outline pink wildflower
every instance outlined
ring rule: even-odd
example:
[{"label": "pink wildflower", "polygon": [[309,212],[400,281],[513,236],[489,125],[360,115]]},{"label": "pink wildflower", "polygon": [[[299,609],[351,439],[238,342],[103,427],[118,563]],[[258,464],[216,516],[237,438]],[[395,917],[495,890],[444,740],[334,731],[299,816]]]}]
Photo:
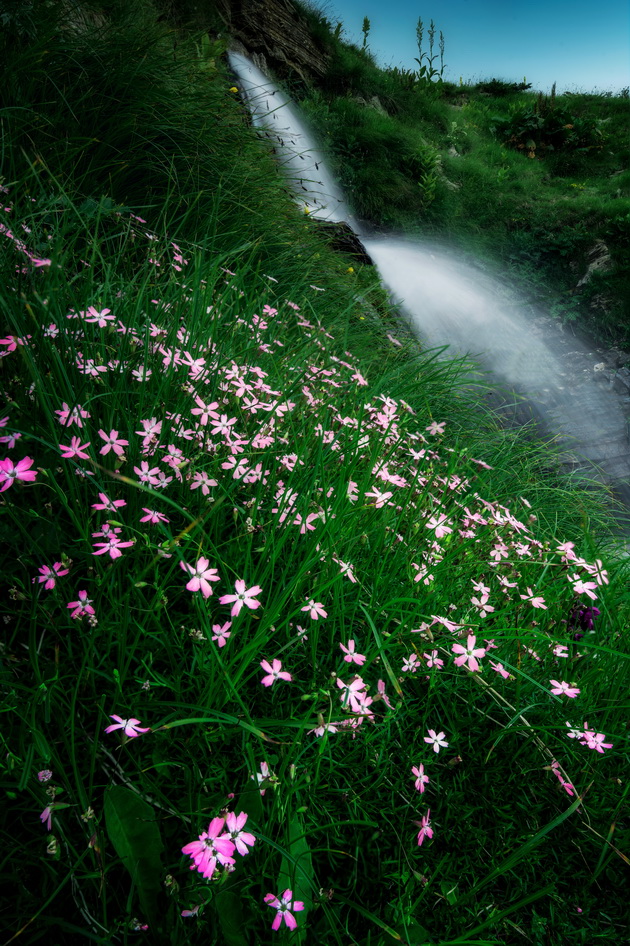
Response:
[{"label": "pink wildflower", "polygon": [[567,682],[563,681],[551,680],[550,682],[552,685],[551,693],[557,695],[565,695],[570,698],[576,698],[580,692],[579,688],[570,686]]},{"label": "pink wildflower", "polygon": [[99,452],[102,455],[106,455],[111,449],[119,457],[124,454],[124,446],[128,445],[128,441],[119,437],[117,430],[111,429],[109,434],[106,434],[103,429],[99,429],[98,433],[101,438],[105,441],[105,445],[101,448]]},{"label": "pink wildflower", "polygon": [[261,660],[260,665],[268,674],[262,678],[261,683],[266,687],[271,686],[276,680],[281,679],[288,681],[292,681],[292,676],[287,672],[281,670],[282,664],[280,660],[274,659],[271,666],[267,660]]},{"label": "pink wildflower", "polygon": [[69,446],[59,444],[62,458],[70,458],[77,457],[85,460],[90,459],[90,455],[84,451],[91,445],[90,441],[82,445],[80,441],[82,439],[76,436],[71,438],[71,442]]},{"label": "pink wildflower", "polygon": [[234,866],[234,860],[232,856],[236,846],[229,838],[224,835],[219,836],[225,825],[225,819],[220,816],[211,820],[206,832],[199,835],[197,841],[190,842],[182,847],[182,853],[189,855],[193,861],[189,869],[199,871],[205,879],[211,879],[216,869],[218,863],[224,866]]},{"label": "pink wildflower", "polygon": [[110,714],[110,718],[114,719],[116,722],[106,727],[104,731],[107,733],[120,729],[124,730],[124,735],[128,738],[133,738],[150,731],[150,727],[143,727],[139,726],[140,720],[133,718],[124,719],[115,714]]},{"label": "pink wildflower", "polygon": [[324,609],[322,603],[313,601],[315,600],[310,598],[305,606],[301,608],[301,612],[308,612],[312,620],[317,620],[321,617],[327,617],[327,613]]},{"label": "pink wildflower", "polygon": [[486,653],[485,648],[475,648],[476,638],[474,635],[468,635],[466,647],[458,643],[452,644],[452,652],[458,654],[454,661],[456,666],[467,665],[470,672],[477,672],[480,668],[477,658],[483,658]]},{"label": "pink wildflower", "polygon": [[420,830],[417,839],[418,846],[421,846],[425,838],[425,837],[431,839],[433,836],[433,831],[430,820],[430,809],[427,809],[427,813],[422,818],[420,825]]},{"label": "pink wildflower", "polygon": [[200,557],[197,561],[194,567],[180,560],[180,567],[192,576],[186,585],[187,590],[194,592],[201,591],[205,599],[209,598],[213,593],[210,582],[220,581],[217,568],[208,568],[209,560],[204,557]]},{"label": "pink wildflower", "polygon": [[547,609],[547,605],[545,604],[544,597],[540,596],[535,596],[533,591],[531,587],[527,587],[527,595],[520,594],[521,599],[529,601],[532,607],[540,609]]},{"label": "pink wildflower", "polygon": [[432,729],[428,730],[429,735],[423,738],[425,742],[432,745],[433,751],[439,754],[440,748],[447,748],[449,744],[444,738],[446,734],[442,731],[436,734],[436,732]]},{"label": "pink wildflower", "polygon": [[141,508],[146,515],[140,518],[139,522],[148,522],[151,524],[157,524],[161,522],[165,523],[169,523],[170,520],[163,513],[144,507]]},{"label": "pink wildflower", "polygon": [[430,780],[428,776],[424,772],[424,767],[422,763],[417,767],[413,766],[411,771],[416,777],[414,785],[417,791],[424,794],[425,788],[425,784],[428,784]]},{"label": "pink wildflower", "polygon": [[41,574],[32,579],[32,582],[38,581],[40,583],[44,583],[45,590],[52,590],[55,586],[57,578],[68,574],[68,569],[63,567],[62,562],[55,562],[52,567],[46,565],[40,566],[38,570]]},{"label": "pink wildflower", "polygon": [[508,679],[511,675],[509,671],[506,670],[500,662],[496,663],[492,661],[490,663],[491,668],[500,674],[504,679]]},{"label": "pink wildflower", "polygon": [[255,836],[248,832],[242,830],[248,818],[247,813],[241,812],[237,815],[230,811],[226,816],[226,834],[221,837],[230,839],[234,844],[238,852],[242,857],[249,853],[248,846],[252,847],[256,840]]},{"label": "pink wildflower", "polygon": [[345,654],[344,661],[350,663],[354,663],[361,666],[365,663],[366,657],[355,650],[355,641],[351,638],[346,646],[340,642],[340,648]]},{"label": "pink wildflower", "polygon": [[78,600],[67,604],[67,608],[73,609],[71,616],[72,619],[77,619],[89,615],[94,615],[95,613],[94,609],[92,606],[92,599],[88,599],[88,594],[86,590],[80,590],[78,593]]},{"label": "pink wildflower", "polygon": [[256,585],[249,589],[246,588],[246,584],[244,580],[240,579],[235,581],[235,593],[221,596],[219,600],[220,604],[226,604],[233,603],[231,611],[231,616],[237,616],[244,606],[254,610],[260,607],[260,602],[254,596],[262,592],[262,588]]},{"label": "pink wildflower", "polygon": [[273,921],[271,929],[278,930],[283,920],[289,930],[294,930],[297,926],[297,922],[291,911],[292,910],[297,912],[304,910],[304,903],[300,901],[292,901],[293,894],[291,889],[286,889],[282,894],[280,899],[271,893],[265,895],[264,902],[278,911]]},{"label": "pink wildflower", "polygon": [[0,492],[7,490],[12,485],[15,480],[21,480],[25,482],[30,482],[34,481],[37,475],[37,471],[29,469],[35,461],[29,457],[25,457],[14,464],[10,457],[0,461]]}]

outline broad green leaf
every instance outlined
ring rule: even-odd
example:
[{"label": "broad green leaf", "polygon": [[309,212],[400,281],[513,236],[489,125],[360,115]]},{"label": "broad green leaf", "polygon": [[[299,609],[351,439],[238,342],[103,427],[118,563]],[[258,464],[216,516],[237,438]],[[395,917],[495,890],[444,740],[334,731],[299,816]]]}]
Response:
[{"label": "broad green leaf", "polygon": [[106,830],[113,847],[131,876],[133,882],[136,886],[143,914],[152,930],[159,930],[158,896],[162,888],[162,870],[161,856],[164,849],[153,807],[134,792],[123,786],[115,786],[106,791],[104,809]]},{"label": "broad green leaf", "polygon": [[226,885],[224,885],[218,891],[213,901],[213,906],[217,913],[223,936],[222,946],[249,946],[249,939],[243,931],[244,924],[243,919],[243,899]]},{"label": "broad green leaf", "polygon": [[289,822],[287,850],[282,860],[278,881],[278,890],[280,894],[289,887],[292,891],[293,900],[303,901],[305,909],[295,915],[299,925],[292,937],[298,942],[303,942],[306,934],[306,923],[307,913],[312,905],[312,891],[315,886],[312,858],[307,839],[304,832],[303,818],[298,814],[294,814]]}]

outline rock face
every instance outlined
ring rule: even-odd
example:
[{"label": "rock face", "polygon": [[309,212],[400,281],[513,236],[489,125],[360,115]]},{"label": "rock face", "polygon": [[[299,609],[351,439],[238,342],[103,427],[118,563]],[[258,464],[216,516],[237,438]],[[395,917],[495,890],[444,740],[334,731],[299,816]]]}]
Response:
[{"label": "rock face", "polygon": [[373,261],[359,238],[349,225],[345,222],[320,221],[315,218],[311,218],[317,227],[328,239],[332,248],[354,257],[357,261],[365,265],[373,265]]},{"label": "rock face", "polygon": [[313,77],[321,77],[325,74],[328,56],[312,37],[307,24],[289,0],[215,0],[217,9],[231,36],[238,40],[252,57],[262,57],[275,73],[284,78],[292,78],[296,76],[305,81]]},{"label": "rock face", "polygon": [[587,271],[577,284],[577,289],[590,282],[594,273],[602,273],[609,272],[613,267],[609,249],[603,241],[597,240],[589,250],[586,255]]}]

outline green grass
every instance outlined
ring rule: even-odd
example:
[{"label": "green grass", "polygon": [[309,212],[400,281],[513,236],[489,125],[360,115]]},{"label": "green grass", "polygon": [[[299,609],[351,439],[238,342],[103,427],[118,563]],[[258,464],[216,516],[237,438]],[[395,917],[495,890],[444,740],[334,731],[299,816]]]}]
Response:
[{"label": "green grass", "polygon": [[[291,887],[300,943],[513,943],[526,928],[532,943],[612,941],[625,935],[628,830],[623,818],[627,761],[628,619],[627,565],[609,538],[601,497],[562,480],[550,449],[501,430],[479,393],[464,386],[467,367],[421,350],[398,324],[371,272],[330,252],[293,204],[234,97],[218,51],[211,69],[185,34],[173,39],[147,8],[139,22],[114,9],[112,21],[76,35],[60,30],[50,9],[38,35],[14,44],[29,95],[3,84],[1,313],[3,326],[0,545],[2,552],[2,877],[8,890],[1,914],[7,942],[134,942],[145,923],[147,943],[266,944],[289,936],[270,929],[275,912],[263,899]],[[181,850],[227,811],[247,813],[254,849],[205,880]],[[453,662],[471,634],[485,654],[476,673]],[[566,720],[612,743],[602,754],[569,737]],[[114,714],[147,729],[136,737],[104,732]],[[279,661],[292,678],[264,686],[262,661]],[[354,712],[340,698],[356,673],[365,683]],[[595,604],[601,612],[582,636],[576,609]],[[252,596],[236,615],[229,599],[244,580]],[[89,143],[99,115],[117,141]],[[580,689],[575,699],[550,693],[554,678]],[[49,72],[34,68],[44,48],[55,69],[56,97]],[[430,781],[421,795],[411,769],[422,764]],[[37,577],[56,563],[59,574],[49,591]],[[429,730],[445,734],[439,754],[424,740]],[[64,411],[81,408],[83,426],[68,425]],[[577,559],[567,562],[557,547],[570,539]],[[363,665],[343,660],[353,640]],[[433,836],[417,837],[429,809]],[[209,584],[188,587],[197,565]],[[555,759],[573,794],[548,769]],[[576,573],[597,598],[574,589]],[[99,510],[103,494],[119,506]],[[87,70],[90,48],[101,66]],[[87,596],[93,615],[76,605]]]}]

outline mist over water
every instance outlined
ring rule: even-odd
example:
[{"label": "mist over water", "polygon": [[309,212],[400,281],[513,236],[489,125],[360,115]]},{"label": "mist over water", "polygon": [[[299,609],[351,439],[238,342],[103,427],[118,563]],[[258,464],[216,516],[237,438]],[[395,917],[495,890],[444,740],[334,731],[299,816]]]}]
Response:
[{"label": "mist over water", "polygon": [[540,433],[561,442],[567,465],[616,488],[630,506],[630,460],[626,416],[621,399],[610,387],[596,381],[598,355],[569,334],[563,334],[557,323],[537,312],[507,284],[504,275],[490,275],[459,252],[423,241],[397,237],[370,237],[351,214],[342,192],[327,169],[325,159],[298,110],[264,74],[243,55],[228,54],[256,126],[262,129],[274,148],[280,166],[301,205],[315,217],[349,224],[362,240],[394,302],[401,304],[401,313],[420,340],[429,347],[450,346],[444,356],[467,355],[482,367],[480,373],[506,391],[506,401],[524,397],[529,409],[512,415],[512,421],[538,420]]}]

